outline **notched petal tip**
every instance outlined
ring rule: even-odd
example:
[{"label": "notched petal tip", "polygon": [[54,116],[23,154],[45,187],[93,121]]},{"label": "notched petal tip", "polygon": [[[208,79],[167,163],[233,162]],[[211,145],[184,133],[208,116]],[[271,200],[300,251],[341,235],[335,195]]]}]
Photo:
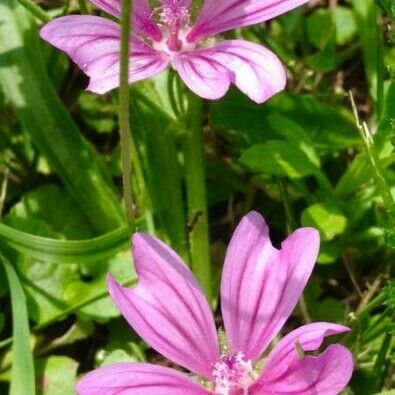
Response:
[{"label": "notched petal tip", "polygon": [[293,331],[286,336],[274,347],[269,356],[261,376],[257,382],[255,394],[263,392],[274,393],[296,393],[303,395],[315,393],[325,395],[337,395],[346,387],[352,375],[353,367],[353,358],[351,352],[345,347],[339,344],[332,344],[317,356],[308,355],[300,357],[297,350],[296,343],[306,352],[316,351],[321,347],[326,337],[341,334],[346,332],[350,329],[342,325],[323,322],[318,322],[303,326]]},{"label": "notched petal tip", "polygon": [[304,255],[311,262],[315,262],[318,256],[319,251],[320,247],[320,235],[317,229],[308,227],[304,227],[296,230],[287,238],[281,244],[283,249],[288,253],[296,251],[302,256]]}]

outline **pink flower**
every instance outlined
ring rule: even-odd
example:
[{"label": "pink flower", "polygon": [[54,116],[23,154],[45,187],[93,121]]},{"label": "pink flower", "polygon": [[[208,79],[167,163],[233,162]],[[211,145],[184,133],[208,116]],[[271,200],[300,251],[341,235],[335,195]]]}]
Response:
[{"label": "pink flower", "polygon": [[[231,83],[235,85],[255,102],[261,103],[285,88],[287,74],[277,56],[265,47],[243,40],[227,40],[209,44],[206,40],[214,35],[233,29],[264,22],[307,2],[309,0],[205,0],[201,11],[195,22],[191,23],[191,0],[159,0],[160,6],[151,10],[148,0],[134,0],[133,29],[130,77],[131,83],[151,77],[161,72],[171,65],[178,73],[187,86],[199,96],[209,99],[219,99],[225,95]],[[72,59],[90,78],[89,90],[96,93],[103,94],[119,86],[120,25],[110,20],[95,16],[73,15],[58,18],[50,22],[41,29],[42,38],[68,54]],[[121,9],[121,0],[89,0],[106,12],[119,19]]]},{"label": "pink flower", "polygon": [[160,353],[202,379],[194,380],[191,376],[166,367],[143,363],[121,363],[100,368],[83,377],[77,385],[78,395],[264,395],[336,395],[346,386],[352,376],[353,362],[350,350],[339,344],[332,344],[319,356],[298,355],[298,348],[308,352],[318,350],[326,336],[347,332],[348,328],[340,325],[322,322],[305,325],[291,332],[276,344],[262,365],[262,355],[272,341],[276,337],[294,308],[312,272],[319,248],[319,236],[316,230],[307,227],[297,230],[283,242],[280,250],[273,247],[270,241],[268,228],[264,220],[258,213],[252,212],[243,218],[236,230],[227,251],[221,286],[221,308],[229,346],[225,354],[221,355],[213,317],[202,291],[192,274],[176,253],[159,240],[144,234],[136,234],[133,238],[133,253],[135,266],[139,277],[139,285],[133,289],[122,288],[110,275],[108,281],[109,291],[115,303],[134,330],[149,344]]}]

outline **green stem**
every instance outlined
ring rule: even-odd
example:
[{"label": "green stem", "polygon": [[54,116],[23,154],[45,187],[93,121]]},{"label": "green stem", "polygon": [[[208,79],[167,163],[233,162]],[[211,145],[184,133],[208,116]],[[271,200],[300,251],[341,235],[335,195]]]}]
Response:
[{"label": "green stem", "polygon": [[88,14],[89,12],[88,7],[85,1],[86,0],[78,0],[78,3],[81,15],[82,14]]},{"label": "green stem", "polygon": [[123,185],[124,201],[129,228],[133,232],[135,227],[132,190],[131,170],[131,141],[130,118],[130,102],[129,73],[130,35],[131,31],[130,20],[131,11],[132,7],[131,0],[122,0],[121,25],[121,45],[120,68],[119,110],[120,137],[122,169]]},{"label": "green stem", "polygon": [[47,22],[51,19],[50,18],[46,12],[39,6],[31,0],[18,0],[18,2],[28,10],[36,17],[43,22]]},{"label": "green stem", "polygon": [[190,249],[191,268],[199,281],[205,292],[210,302],[211,300],[211,277],[208,214],[207,204],[205,172],[203,137],[203,127],[202,120],[203,104],[202,100],[191,93],[188,93],[188,105],[186,127],[187,125],[187,131],[184,148],[185,173],[186,181],[188,212],[188,225]]},{"label": "green stem", "polygon": [[278,179],[279,190],[282,197],[285,214],[286,218],[287,228],[287,232],[290,233],[297,228],[297,223],[292,205],[289,196],[286,184],[284,180],[282,179]]},{"label": "green stem", "polygon": [[393,207],[395,202],[393,197],[389,186],[384,175],[384,171],[378,154],[375,145],[372,135],[366,123],[362,123],[362,136],[365,143],[366,150],[372,167],[373,173],[375,177],[384,205],[389,215],[392,216]]},{"label": "green stem", "polygon": [[377,100],[376,107],[377,121],[380,122],[383,113],[384,101],[384,71],[385,67],[384,62],[384,49],[382,23],[382,14],[377,6],[377,24],[376,28],[377,32]]}]

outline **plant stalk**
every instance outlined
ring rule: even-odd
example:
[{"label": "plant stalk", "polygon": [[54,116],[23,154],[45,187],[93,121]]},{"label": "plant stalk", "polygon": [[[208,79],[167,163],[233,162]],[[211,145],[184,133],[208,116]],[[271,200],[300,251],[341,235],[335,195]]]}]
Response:
[{"label": "plant stalk", "polygon": [[34,2],[31,0],[18,0],[19,3],[23,6],[42,22],[47,22],[51,19],[47,13],[39,6]]},{"label": "plant stalk", "polygon": [[122,175],[123,181],[123,193],[127,219],[130,230],[133,232],[135,228],[135,224],[133,203],[131,172],[131,140],[130,117],[130,90],[129,86],[130,48],[130,36],[131,32],[130,19],[132,8],[132,4],[131,0],[122,0],[121,21],[121,44],[120,67],[119,111],[120,142],[121,146]]},{"label": "plant stalk", "polygon": [[85,0],[78,0],[79,10],[80,8],[80,13],[85,15],[89,14],[88,6],[87,5]]},{"label": "plant stalk", "polygon": [[188,228],[190,251],[190,261],[192,270],[200,283],[209,301],[211,301],[211,276],[210,257],[209,234],[205,171],[203,137],[203,101],[190,92],[188,94],[188,106],[186,124],[186,128],[187,132],[184,147],[185,175],[187,195],[188,213]]}]

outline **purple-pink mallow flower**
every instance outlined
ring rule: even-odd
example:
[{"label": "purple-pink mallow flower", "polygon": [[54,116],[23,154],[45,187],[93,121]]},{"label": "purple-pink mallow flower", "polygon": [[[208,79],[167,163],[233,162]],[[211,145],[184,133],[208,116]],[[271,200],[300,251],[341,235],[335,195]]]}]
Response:
[{"label": "purple-pink mallow flower", "polygon": [[208,302],[194,276],[176,253],[159,240],[144,234],[136,234],[133,238],[133,257],[140,284],[133,289],[124,288],[109,275],[108,286],[113,300],[128,322],[143,339],[161,354],[192,373],[187,374],[162,366],[145,363],[119,363],[98,369],[86,375],[77,385],[78,395],[274,395],[337,395],[344,389],[352,376],[353,362],[350,350],[339,344],[332,344],[320,355],[300,355],[302,350],[308,353],[319,349],[325,337],[349,331],[345,326],[322,322],[305,325],[291,332],[276,344],[265,360],[262,355],[281,329],[294,308],[312,272],[319,248],[319,236],[316,230],[307,227],[297,230],[283,242],[280,250],[273,247],[270,241],[268,228],[264,220],[258,213],[253,212],[245,216],[237,228],[228,248],[221,282],[221,308],[228,344],[227,349],[221,354],[214,321]]},{"label": "purple-pink mallow flower", "polygon": [[[232,82],[255,102],[261,103],[285,88],[286,73],[277,56],[265,47],[243,40],[227,40],[216,43],[206,40],[215,35],[236,28],[260,23],[273,18],[307,2],[309,0],[205,0],[201,12],[192,24],[191,7],[192,0],[157,0],[158,7],[151,9],[148,0],[133,0],[133,35],[131,39],[131,56],[130,83],[142,80],[162,72],[170,65],[175,69],[188,87],[199,96],[209,99],[218,99],[224,96]],[[89,90],[96,93],[103,94],[119,86],[120,25],[110,20],[95,16],[79,15],[59,17],[45,25],[41,31],[42,38],[68,54],[73,60],[90,78]],[[121,11],[121,0],[89,0],[94,4],[106,12],[119,19]]]}]

